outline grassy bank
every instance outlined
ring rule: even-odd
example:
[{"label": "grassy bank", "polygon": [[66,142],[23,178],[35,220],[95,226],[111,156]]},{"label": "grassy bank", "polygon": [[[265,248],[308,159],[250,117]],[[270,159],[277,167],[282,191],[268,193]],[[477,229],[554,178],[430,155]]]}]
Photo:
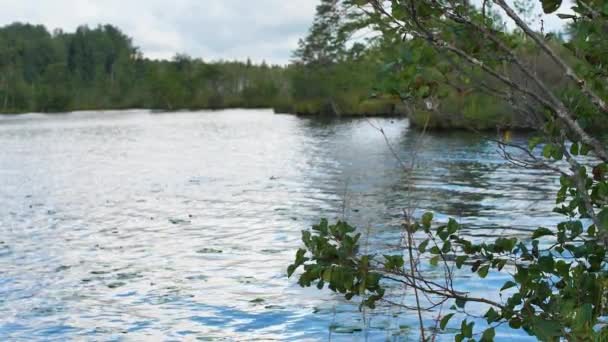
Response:
[{"label": "grassy bank", "polygon": [[403,116],[407,115],[407,108],[399,100],[387,98],[356,99],[345,97],[337,97],[334,99],[317,99],[293,102],[286,101],[274,107],[275,113],[281,113],[294,114],[304,116]]}]

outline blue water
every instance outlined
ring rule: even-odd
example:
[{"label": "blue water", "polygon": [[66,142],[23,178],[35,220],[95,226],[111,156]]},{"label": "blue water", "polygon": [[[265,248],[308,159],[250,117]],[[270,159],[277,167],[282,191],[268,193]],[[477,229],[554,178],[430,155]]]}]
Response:
[{"label": "blue water", "polygon": [[[146,111],[94,112],[51,115],[33,114],[0,118],[0,335],[0,340],[312,340],[408,340],[417,341],[416,318],[412,313],[384,307],[374,312],[359,312],[358,306],[328,292],[300,288],[284,274],[299,244],[300,232],[323,217],[348,219],[365,233],[371,249],[386,249],[399,238],[402,208],[407,204],[423,210],[433,210],[439,218],[457,217],[473,240],[502,235],[524,236],[529,230],[556,222],[551,212],[557,180],[546,172],[518,169],[503,160],[492,143],[473,133],[441,133],[424,135],[410,128],[407,119],[394,118],[372,119],[349,119],[322,121],[275,114],[264,110],[231,110],[220,112],[151,113]],[[457,283],[479,296],[495,296],[493,289],[505,280],[492,274],[485,282],[460,276]],[[375,126],[382,127],[395,151],[405,161],[411,160],[417,143],[421,143],[412,185]],[[521,332],[500,331],[497,340],[523,339]],[[438,340],[451,340],[447,334]]]}]

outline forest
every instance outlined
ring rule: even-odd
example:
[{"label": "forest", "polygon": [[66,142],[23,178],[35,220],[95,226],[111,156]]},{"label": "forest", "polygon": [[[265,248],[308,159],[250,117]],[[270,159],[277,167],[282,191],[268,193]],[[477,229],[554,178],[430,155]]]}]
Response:
[{"label": "forest", "polygon": [[57,30],[51,33],[44,26],[16,23],[0,28],[0,46],[7,47],[0,50],[0,112],[9,113],[32,112],[57,112],[77,110],[141,108],[167,110],[192,109],[218,109],[232,107],[271,107],[288,91],[283,68],[266,64],[254,65],[250,62],[220,61],[211,64],[179,53],[170,61],[146,59],[129,38],[115,26],[107,25],[91,28],[82,25],[73,34]]},{"label": "forest", "polygon": [[325,36],[328,30],[346,30],[340,20],[321,24],[323,28],[313,27],[309,36],[294,53],[293,62],[287,66],[269,65],[264,62],[256,66],[249,61],[217,61],[209,62],[178,53],[170,60],[154,60],[146,58],[130,38],[114,25],[103,25],[93,28],[82,26],[72,33],[56,30],[52,32],[40,25],[16,23],[0,28],[0,46],[8,47],[0,52],[0,113],[42,112],[59,112],[79,110],[141,108],[162,110],[242,108],[274,108],[279,112],[305,114],[393,114],[393,101],[381,101],[371,98],[379,67],[376,50],[358,43],[350,49],[344,49],[348,38],[344,36],[339,40]]}]

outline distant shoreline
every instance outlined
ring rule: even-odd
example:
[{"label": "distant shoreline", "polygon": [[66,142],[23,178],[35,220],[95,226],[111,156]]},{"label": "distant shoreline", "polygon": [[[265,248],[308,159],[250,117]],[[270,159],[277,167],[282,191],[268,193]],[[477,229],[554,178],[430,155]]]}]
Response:
[{"label": "distant shoreline", "polygon": [[[211,113],[232,110],[263,110],[275,115],[287,115],[316,120],[331,120],[350,119],[381,118],[408,119],[411,127],[422,131],[424,128],[406,115],[393,113],[391,114],[343,114],[339,115],[333,114],[306,114],[298,113],[278,112],[275,108],[269,107],[252,108],[240,107],[230,107],[226,108],[218,108],[178,109],[174,110],[139,108],[111,109],[87,109],[59,112],[33,112],[11,113],[0,113],[0,118],[24,116],[25,115],[37,115],[58,116],[62,115],[96,113],[104,113],[120,115],[122,111],[134,113],[139,112],[152,114],[193,113],[206,111]],[[533,128],[513,127],[484,127],[473,129],[469,127],[453,126],[449,127],[443,126],[438,127],[426,127],[427,131],[439,133],[460,132],[481,132],[486,133],[500,131],[507,131],[519,133],[527,133],[537,131]]]},{"label": "distant shoreline", "polygon": [[185,108],[171,109],[143,108],[106,108],[92,109],[88,108],[65,111],[33,112],[0,112],[0,116],[16,116],[32,114],[55,115],[92,112],[123,112],[147,111],[151,113],[169,113],[192,112],[204,111],[217,112],[228,110],[266,110],[271,111],[275,114],[294,115],[294,116],[315,118],[316,117],[333,117],[337,118],[342,117],[346,118],[369,117],[406,117],[405,115],[393,113],[381,113],[375,114],[371,113],[351,114],[342,114],[338,115],[330,114],[312,114],[277,111],[277,109],[272,107],[236,107],[212,108]]}]

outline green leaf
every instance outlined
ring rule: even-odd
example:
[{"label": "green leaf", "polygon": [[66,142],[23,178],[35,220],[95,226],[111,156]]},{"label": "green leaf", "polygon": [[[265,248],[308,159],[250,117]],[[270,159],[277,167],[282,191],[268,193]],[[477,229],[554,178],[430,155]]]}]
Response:
[{"label": "green leaf", "polygon": [[507,281],[500,290],[501,292],[514,287],[518,285],[515,282],[511,281]]},{"label": "green leaf", "polygon": [[490,323],[497,322],[500,318],[501,316],[493,309],[495,308],[490,308],[484,317],[486,318],[488,323]]},{"label": "green leaf", "polygon": [[555,12],[561,6],[562,0],[541,0],[543,9],[546,14],[549,14]]},{"label": "green leaf", "polygon": [[426,228],[430,228],[432,221],[434,217],[433,213],[429,212],[426,212],[422,217],[421,221],[424,227]]},{"label": "green leaf", "polygon": [[543,157],[548,158],[550,158],[552,154],[553,150],[553,146],[550,144],[546,144],[543,149],[542,153]]},{"label": "green leaf", "polygon": [[475,323],[473,322],[467,323],[467,320],[464,320],[461,325],[461,334],[466,338],[472,338],[473,334],[473,328]]},{"label": "green leaf", "polygon": [[530,150],[534,150],[541,142],[542,144],[543,138],[539,137],[534,137],[530,139],[528,143],[528,146]]},{"label": "green leaf", "polygon": [[480,342],[493,342],[496,334],[495,335],[495,330],[494,328],[490,328],[490,329],[485,330],[480,340]]},{"label": "green leaf", "polygon": [[505,266],[507,264],[507,260],[503,259],[502,260],[498,260],[497,259],[496,264],[495,268],[499,271],[503,271],[502,270]]},{"label": "green leaf", "polygon": [[564,155],[564,151],[563,148],[559,147],[555,147],[554,149],[553,147],[552,155],[553,159],[558,160],[562,160]]},{"label": "green leaf", "polygon": [[430,90],[431,90],[429,86],[424,85],[418,89],[418,96],[425,98],[429,96],[430,94]]},{"label": "green leaf", "polygon": [[570,269],[570,264],[569,264],[562,260],[558,260],[555,266],[556,272],[557,270],[557,275],[564,277],[568,276]]},{"label": "green leaf", "polygon": [[579,144],[577,142],[573,142],[570,149],[571,154],[576,156],[577,155],[579,154]]},{"label": "green leaf", "polygon": [[323,272],[322,276],[322,280],[328,282],[328,283],[331,282],[332,278],[332,268],[328,268]]},{"label": "green leaf", "polygon": [[601,227],[597,227],[601,230],[608,230],[608,208],[604,208],[597,216]]},{"label": "green leaf", "polygon": [[512,319],[509,322],[509,326],[514,329],[520,329],[522,325],[522,321],[518,318],[517,317]]},{"label": "green leaf", "polygon": [[430,264],[433,266],[437,266],[439,261],[440,256],[438,255],[435,256],[430,259]]},{"label": "green leaf", "polygon": [[576,311],[576,319],[575,323],[576,327],[582,330],[586,328],[590,325],[593,320],[593,305],[586,303]]},{"label": "green leaf", "polygon": [[402,256],[396,255],[384,255],[384,256],[386,260],[385,264],[385,268],[388,270],[397,270],[402,268],[404,264],[404,260]]},{"label": "green leaf", "polygon": [[306,244],[310,243],[311,237],[311,232],[307,230],[303,231],[302,232],[302,241]]},{"label": "green leaf", "polygon": [[464,308],[466,304],[467,300],[462,298],[457,298],[455,301],[456,306],[459,308]]},{"label": "green leaf", "polygon": [[328,230],[328,220],[326,219],[322,219],[319,225],[315,225],[313,226],[313,230],[318,231],[322,233],[327,234]]},{"label": "green leaf", "polygon": [[452,247],[451,243],[450,241],[446,241],[443,246],[442,249],[442,251],[444,254],[450,252]]},{"label": "green leaf", "polygon": [[418,246],[418,251],[421,253],[425,253],[426,251],[426,249],[430,241],[431,240],[427,239]]},{"label": "green leaf", "polygon": [[597,229],[595,226],[596,225],[591,225],[588,229],[587,233],[589,236],[594,237],[596,235]]},{"label": "green leaf", "polygon": [[304,264],[308,259],[309,258],[305,258],[306,250],[304,249],[299,249],[296,254],[296,256],[294,264],[290,265],[287,270],[288,277],[291,277],[297,268]]},{"label": "green leaf", "polygon": [[559,322],[533,317],[531,324],[531,329],[535,336],[544,341],[552,341],[561,336],[562,336],[562,326]]},{"label": "green leaf", "polygon": [[290,264],[287,270],[287,273],[288,277],[291,277],[295,271],[296,270],[296,266],[292,264],[291,266]]},{"label": "green leaf", "polygon": [[551,236],[555,235],[554,232],[547,228],[540,227],[542,228],[538,228],[534,233],[533,232],[532,239],[537,239],[544,236],[553,235]]},{"label": "green leaf", "polygon": [[452,219],[450,219],[447,225],[448,233],[450,235],[451,235],[457,232],[459,228],[459,225],[456,220]]},{"label": "green leaf", "polygon": [[441,330],[445,330],[446,327],[451,318],[454,316],[454,312],[443,317],[440,322],[440,328]]},{"label": "green leaf", "polygon": [[460,269],[469,257],[465,255],[466,256],[458,256],[456,259],[456,265],[458,269]]},{"label": "green leaf", "polygon": [[517,243],[517,239],[515,238],[508,239],[504,238],[498,238],[495,243],[496,248],[496,252],[499,253],[504,251],[511,252],[515,247]]},{"label": "green leaf", "polygon": [[486,278],[488,274],[490,267],[490,265],[487,265],[480,267],[477,273],[482,278]]}]

